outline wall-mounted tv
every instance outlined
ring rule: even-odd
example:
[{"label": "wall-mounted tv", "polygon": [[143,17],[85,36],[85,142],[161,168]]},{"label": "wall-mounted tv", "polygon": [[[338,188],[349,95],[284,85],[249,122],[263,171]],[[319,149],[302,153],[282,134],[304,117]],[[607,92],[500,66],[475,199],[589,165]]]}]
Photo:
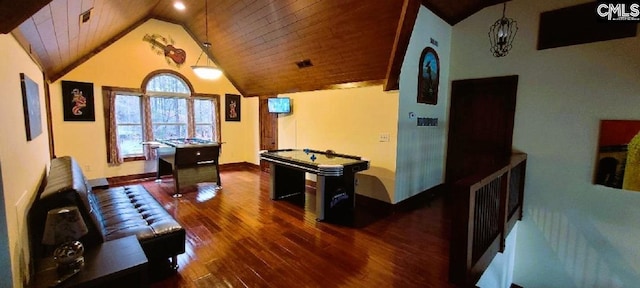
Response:
[{"label": "wall-mounted tv", "polygon": [[291,102],[290,98],[268,98],[268,111],[271,113],[290,113],[291,111]]}]

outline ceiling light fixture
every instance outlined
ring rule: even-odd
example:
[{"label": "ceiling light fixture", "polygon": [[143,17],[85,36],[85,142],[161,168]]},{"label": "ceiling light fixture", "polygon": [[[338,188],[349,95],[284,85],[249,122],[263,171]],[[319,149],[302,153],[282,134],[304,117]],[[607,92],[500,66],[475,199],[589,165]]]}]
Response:
[{"label": "ceiling light fixture", "polygon": [[506,6],[506,2],[504,2],[502,17],[499,19],[490,27],[489,36],[491,44],[491,51],[495,57],[501,57],[506,56],[512,47],[512,43],[516,34],[518,30],[517,22],[511,18],[505,17]]},{"label": "ceiling light fixture", "polygon": [[208,9],[207,0],[205,0],[205,36],[207,40],[203,44],[203,48],[201,53],[197,60],[195,65],[191,67],[195,74],[200,78],[208,80],[213,80],[217,79],[222,75],[222,71],[211,62],[209,55],[206,55],[206,65],[198,65],[201,58],[205,53],[205,49],[207,50],[211,47],[211,43],[208,40]]},{"label": "ceiling light fixture", "polygon": [[180,1],[175,1],[173,7],[174,5],[174,8],[180,11],[184,11],[186,8],[185,4],[184,3]]}]

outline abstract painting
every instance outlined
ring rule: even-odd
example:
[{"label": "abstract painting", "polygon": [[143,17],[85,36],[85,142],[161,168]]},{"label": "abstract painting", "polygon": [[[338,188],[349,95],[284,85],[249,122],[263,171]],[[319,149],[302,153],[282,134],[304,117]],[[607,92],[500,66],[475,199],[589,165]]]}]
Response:
[{"label": "abstract painting", "polygon": [[40,106],[39,87],[36,83],[23,73],[20,73],[21,84],[25,125],[27,142],[32,140],[42,133],[41,115]]},{"label": "abstract painting", "polygon": [[598,146],[596,169],[594,179],[594,183],[609,187],[635,191],[640,191],[640,120],[601,120],[600,125],[600,132]]}]

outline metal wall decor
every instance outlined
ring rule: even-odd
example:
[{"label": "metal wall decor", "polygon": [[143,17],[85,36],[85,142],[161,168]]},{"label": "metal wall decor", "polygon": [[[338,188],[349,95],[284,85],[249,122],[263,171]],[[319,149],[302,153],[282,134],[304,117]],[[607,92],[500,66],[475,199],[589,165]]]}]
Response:
[{"label": "metal wall decor", "polygon": [[174,43],[173,39],[164,37],[158,34],[147,34],[143,37],[143,41],[149,42],[153,51],[154,51],[159,55],[164,55],[168,64],[174,63],[179,68],[186,60],[186,54],[185,50],[178,48],[174,47]]}]

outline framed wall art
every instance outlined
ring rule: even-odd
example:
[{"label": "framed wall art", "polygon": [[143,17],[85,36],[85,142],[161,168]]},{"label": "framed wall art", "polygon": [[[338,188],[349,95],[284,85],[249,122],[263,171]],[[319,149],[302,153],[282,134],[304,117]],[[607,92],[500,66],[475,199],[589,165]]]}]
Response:
[{"label": "framed wall art", "polygon": [[422,52],[419,62],[418,89],[417,98],[417,103],[422,103],[436,105],[438,98],[438,93],[440,70],[440,65],[438,56],[435,50],[430,47],[426,47]]},{"label": "framed wall art", "polygon": [[241,102],[240,95],[229,94],[225,94],[225,121],[241,121]]},{"label": "framed wall art", "polygon": [[63,109],[64,121],[95,121],[95,101],[93,87],[93,83],[78,82],[72,81],[61,81],[62,89]]},{"label": "framed wall art", "polygon": [[636,191],[640,191],[640,120],[601,120],[600,125],[600,133],[598,143],[598,147],[596,169],[594,177],[594,183],[605,186],[615,188]]},{"label": "framed wall art", "polygon": [[36,83],[23,73],[20,73],[21,86],[23,103],[25,125],[27,142],[32,140],[42,133],[41,113],[40,108],[39,87]]}]

